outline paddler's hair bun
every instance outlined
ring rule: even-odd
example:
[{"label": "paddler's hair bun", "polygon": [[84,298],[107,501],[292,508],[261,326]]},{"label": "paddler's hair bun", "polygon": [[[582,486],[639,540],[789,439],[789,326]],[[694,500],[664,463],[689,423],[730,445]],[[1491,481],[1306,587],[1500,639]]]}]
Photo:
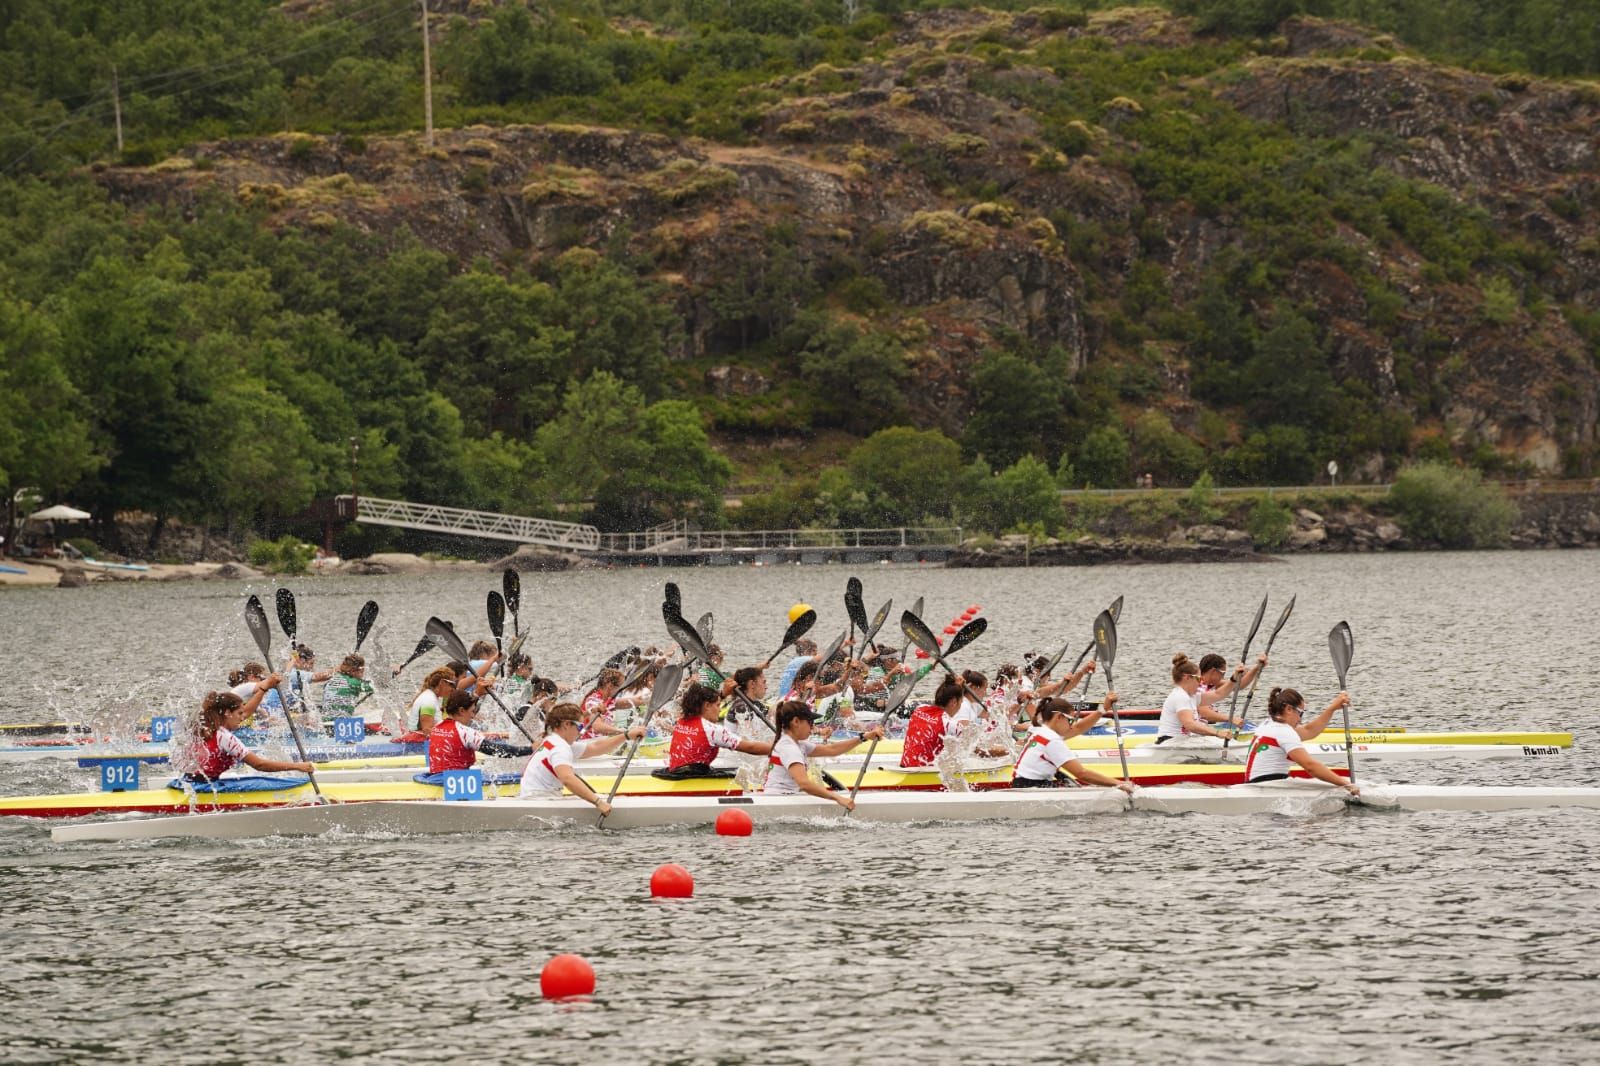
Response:
[{"label": "paddler's hair bun", "polygon": [[220,715],[241,706],[243,702],[237,695],[231,692],[222,692],[212,691],[207,694],[203,701],[202,708],[208,714]]},{"label": "paddler's hair bun", "polygon": [[1299,708],[1303,706],[1303,698],[1295,689],[1274,687],[1270,692],[1268,702],[1269,715],[1276,720],[1287,709]]},{"label": "paddler's hair bun", "polygon": [[1174,682],[1178,682],[1185,676],[1193,675],[1198,677],[1199,669],[1183,652],[1172,656],[1172,678]]}]

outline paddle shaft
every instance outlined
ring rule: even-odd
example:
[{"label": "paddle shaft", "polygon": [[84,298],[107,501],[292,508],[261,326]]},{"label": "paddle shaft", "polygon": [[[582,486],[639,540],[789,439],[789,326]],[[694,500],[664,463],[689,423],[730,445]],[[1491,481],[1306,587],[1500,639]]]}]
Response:
[{"label": "paddle shaft", "polygon": [[[1244,709],[1236,722],[1230,709],[1229,725],[1231,729],[1240,728],[1248,717],[1249,708],[1253,700],[1261,675],[1264,671],[1264,667],[1256,675],[1252,682],[1249,692],[1246,697]],[[1277,632],[1276,629],[1270,636],[1265,650],[1264,655],[1270,659],[1270,655]]]},{"label": "paddle shaft", "polygon": [[[1267,602],[1266,596],[1264,597],[1246,639],[1241,657],[1241,663],[1247,663],[1251,644],[1259,628]],[[1232,738],[1232,729],[1234,725],[1238,702],[1239,686],[1235,684],[1232,695],[1228,720],[1230,727],[1229,735],[1224,737],[1223,752],[1227,751]]]},{"label": "paddle shaft", "polygon": [[[1120,715],[1114,702],[1111,709],[1123,779],[1131,781],[1128,765],[1124,738],[1120,720]],[[1108,661],[1104,664],[1107,693],[1114,691],[1113,684],[1112,663]]]}]

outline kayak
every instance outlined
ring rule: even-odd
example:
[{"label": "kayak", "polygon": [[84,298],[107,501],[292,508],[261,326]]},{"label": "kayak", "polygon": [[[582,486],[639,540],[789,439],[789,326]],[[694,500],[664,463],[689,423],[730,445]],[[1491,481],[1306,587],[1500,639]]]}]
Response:
[{"label": "kayak", "polygon": [[[1364,788],[1361,800],[1351,800],[1343,791],[1321,783],[1288,781],[1228,788],[1160,787],[1138,789],[1131,797],[1112,789],[1008,790],[995,792],[877,793],[860,796],[854,812],[846,813],[834,803],[808,796],[680,796],[619,799],[602,824],[609,829],[711,824],[725,811],[740,810],[759,823],[786,820],[893,823],[1077,817],[1138,811],[1162,814],[1263,814],[1307,816],[1338,813],[1351,806],[1402,811],[1490,811],[1569,807],[1600,809],[1600,788],[1371,785]],[[331,831],[421,834],[596,827],[602,822],[594,807],[573,796],[522,800],[375,802],[205,813],[175,817],[110,820],[53,827],[53,842],[113,841],[164,838],[236,839],[269,836],[311,836]]]},{"label": "kayak", "polygon": [[[197,786],[192,793],[182,788],[158,788],[112,792],[64,793],[0,798],[0,816],[75,817],[99,813],[134,813],[167,814],[199,811],[293,806],[316,802],[316,794],[302,776],[282,778],[283,786],[255,791],[216,792]],[[382,781],[359,780],[321,784],[322,794],[332,802],[348,804],[440,799],[444,789],[412,780]],[[619,796],[716,796],[743,795],[741,785],[732,778],[696,778],[668,780],[645,774],[628,774],[617,791]],[[1130,766],[1130,778],[1142,786],[1187,783],[1229,785],[1243,782],[1243,770],[1237,766],[1209,764],[1151,764]],[[935,769],[882,765],[869,769],[861,785],[862,793],[886,791],[930,793],[944,791],[948,784]],[[960,772],[963,787],[977,791],[1008,789],[1013,771],[1009,760],[994,760]],[[515,776],[500,784],[485,784],[484,793],[499,798],[514,798],[520,787]],[[599,791],[609,791],[610,782],[597,773],[588,779]],[[855,783],[852,774],[845,786]]]}]

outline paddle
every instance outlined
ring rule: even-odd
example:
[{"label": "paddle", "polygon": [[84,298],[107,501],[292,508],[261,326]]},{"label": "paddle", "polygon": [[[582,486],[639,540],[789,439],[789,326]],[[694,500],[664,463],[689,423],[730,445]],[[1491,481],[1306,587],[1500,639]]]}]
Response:
[{"label": "paddle", "polygon": [[714,620],[711,612],[707,612],[698,619],[694,627],[697,633],[708,648],[713,640],[713,630]]},{"label": "paddle", "polygon": [[513,637],[520,636],[520,626],[518,614],[520,603],[520,575],[515,569],[507,569],[503,574],[503,597],[506,607],[511,611],[513,622]]},{"label": "paddle", "polygon": [[[913,604],[909,613],[920,618],[924,609],[924,598],[919,596]],[[906,654],[913,642],[908,635],[906,642],[903,644],[899,654],[899,661],[903,662]]]},{"label": "paddle", "polygon": [[368,600],[360,610],[356,624],[356,636],[355,651],[359,652],[361,646],[371,630],[379,613],[379,606],[376,601]]},{"label": "paddle", "polygon": [[[286,588],[280,587],[275,592],[275,606],[280,625],[288,638],[292,654],[291,661],[291,686],[299,703],[305,704],[305,696],[300,681],[298,668],[294,665],[298,655],[296,602],[293,593]],[[288,704],[284,705],[287,713]]]},{"label": "paddle", "polygon": [[[1112,669],[1117,648],[1116,621],[1109,608],[1098,616],[1094,625],[1094,644],[1098,661],[1103,665],[1108,694],[1113,690]],[[1126,756],[1125,743],[1120,723],[1120,714],[1113,702],[1112,713],[1122,771],[1123,780],[1130,780]]]},{"label": "paddle", "polygon": [[985,631],[988,623],[983,617],[975,618],[955,634],[948,649],[942,651],[933,633],[922,619],[908,611],[902,614],[901,623],[903,633],[955,678],[962,689],[970,695],[965,680],[947,663],[947,656],[968,645]]},{"label": "paddle", "polygon": [[674,611],[681,614],[681,608],[682,602],[680,589],[674,582],[667,582],[665,586],[665,602],[671,604]]},{"label": "paddle", "polygon": [[431,639],[425,637],[420,640],[411,656],[403,663],[392,670],[392,676],[398,677],[409,664],[436,646]]},{"label": "paddle", "polygon": [[498,672],[503,677],[505,672],[502,642],[506,609],[506,603],[501,593],[497,591],[490,591],[487,596],[487,612],[489,625],[496,642]]},{"label": "paddle", "polygon": [[[264,661],[271,663],[271,628],[264,609],[258,597],[252,594],[248,599],[245,608],[246,622],[261,652]],[[278,688],[279,697],[284,709],[284,714],[301,761],[310,762],[289,706],[288,694],[280,681]],[[322,794],[314,772],[308,777],[319,802],[327,802]],[[291,622],[293,608],[291,604]]]},{"label": "paddle", "polygon": [[[1340,691],[1347,691],[1346,680],[1347,672],[1353,657],[1353,635],[1347,622],[1341,621],[1330,631],[1328,640],[1332,659],[1339,681]],[[1349,704],[1342,708],[1348,776],[1351,783],[1356,780],[1350,724]]]},{"label": "paddle", "polygon": [[853,653],[855,646],[855,634],[858,629],[864,633],[868,625],[863,600],[863,587],[859,579],[853,576],[848,579],[844,600],[849,622],[849,642]]},{"label": "paddle", "polygon": [[814,609],[808,609],[792,622],[785,632],[783,641],[777,649],[762,662],[761,668],[764,672],[776,657],[802,637],[813,628],[817,620],[817,615]]},{"label": "paddle", "polygon": [[[917,684],[915,674],[903,676],[886,698],[884,709],[879,721],[881,730],[886,731],[891,717],[903,704]],[[882,735],[874,738],[859,769],[858,774],[850,789],[850,799],[854,801]]]},{"label": "paddle", "polygon": [[[425,632],[428,638],[454,660],[469,662],[467,647],[453,629],[450,624],[436,617],[430,617],[425,624]],[[537,743],[522,725],[521,721],[512,714],[492,688],[485,687],[484,691],[498,705],[531,745],[537,747]]]},{"label": "paddle", "polygon": [[[655,714],[677,694],[686,664],[669,664],[661,670],[653,687],[648,712],[645,718],[646,727]],[[613,800],[643,739],[643,735],[633,739],[623,763],[606,797],[607,806]],[[598,824],[603,825],[605,814],[601,814]]]},{"label": "paddle", "polygon": [[[1281,615],[1269,637],[1265,653],[1270,658],[1271,650],[1276,637],[1286,623],[1293,611],[1297,596],[1292,596]],[[1258,672],[1246,697],[1244,709],[1237,725],[1232,721],[1230,709],[1230,719],[1229,724],[1232,729],[1242,726],[1248,715],[1250,705],[1253,700],[1260,678],[1260,673]]]},{"label": "paddle", "polygon": [[[1114,624],[1119,621],[1124,599],[1120,594],[1106,610]],[[1072,673],[1076,674],[1083,661],[1096,646],[1096,641],[1091,641],[1074,663]],[[1085,691],[1087,692],[1088,679],[1085,678]]]},{"label": "paddle", "polygon": [[[1245,642],[1241,659],[1248,667],[1248,657],[1251,644],[1259,629],[1269,599],[1265,594],[1256,613]],[[1230,734],[1224,738],[1223,749],[1226,753],[1232,738],[1231,728],[1235,728],[1235,713],[1237,709],[1239,690],[1237,684],[1233,691],[1228,720],[1230,727]]]}]

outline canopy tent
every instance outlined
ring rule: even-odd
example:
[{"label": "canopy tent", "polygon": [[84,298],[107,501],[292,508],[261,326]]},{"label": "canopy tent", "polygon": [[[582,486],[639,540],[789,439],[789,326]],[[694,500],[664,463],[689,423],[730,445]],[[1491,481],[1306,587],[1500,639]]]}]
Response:
[{"label": "canopy tent", "polygon": [[29,520],[73,521],[90,519],[92,515],[87,512],[79,510],[63,504],[59,504],[33,513],[27,516]]}]

